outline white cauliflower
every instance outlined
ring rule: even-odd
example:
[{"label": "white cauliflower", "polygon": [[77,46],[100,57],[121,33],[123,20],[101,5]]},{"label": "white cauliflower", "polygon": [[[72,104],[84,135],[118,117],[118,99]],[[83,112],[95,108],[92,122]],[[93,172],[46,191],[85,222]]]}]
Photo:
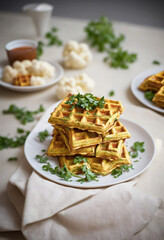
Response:
[{"label": "white cauliflower", "polygon": [[45,83],[45,82],[44,78],[37,76],[33,76],[30,78],[30,82],[32,86],[37,86],[46,84]]},{"label": "white cauliflower", "polygon": [[27,69],[26,69],[24,64],[22,63],[24,62],[19,61],[15,61],[13,64],[13,68],[17,70],[18,72],[18,74],[23,75],[29,74],[28,73]]},{"label": "white cauliflower", "polygon": [[32,61],[30,60],[23,60],[22,63],[26,69],[27,71],[32,65]]},{"label": "white cauliflower", "polygon": [[95,85],[94,81],[86,74],[84,73],[79,75],[78,75],[74,77],[63,77],[59,82],[56,88],[56,95],[58,99],[62,99],[66,97],[69,93],[76,94],[80,92],[82,94],[84,94],[86,92],[93,90],[93,89]]},{"label": "white cauliflower", "polygon": [[65,67],[74,69],[78,69],[86,67],[88,63],[92,60],[92,55],[87,44],[83,43],[79,43],[75,41],[69,41],[65,46],[63,52],[64,59],[64,63]]},{"label": "white cauliflower", "polygon": [[8,64],[4,69],[2,78],[3,80],[4,81],[8,83],[13,84],[13,79],[18,75],[18,71],[10,66]]},{"label": "white cauliflower", "polygon": [[94,87],[95,87],[95,83],[94,80],[89,77],[86,73],[83,73],[75,77],[76,79],[76,84],[82,87],[85,92],[92,91],[93,91]]},{"label": "white cauliflower", "polygon": [[32,64],[29,68],[29,71],[31,75],[47,78],[47,79],[53,77],[55,73],[55,70],[53,66],[47,62],[43,61],[36,60],[32,60]]}]

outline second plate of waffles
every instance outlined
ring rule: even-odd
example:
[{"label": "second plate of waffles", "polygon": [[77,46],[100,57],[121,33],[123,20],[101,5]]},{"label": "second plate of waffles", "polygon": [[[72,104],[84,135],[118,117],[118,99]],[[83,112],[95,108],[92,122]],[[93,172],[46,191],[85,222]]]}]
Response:
[{"label": "second plate of waffles", "polygon": [[[132,81],[131,86],[131,90],[135,97],[142,103],[146,106],[152,109],[161,113],[164,113],[164,66],[160,66],[152,69],[150,69],[141,73]],[[153,101],[148,100],[145,96],[145,92],[148,91],[150,91],[154,93],[154,98],[151,100]]]},{"label": "second plate of waffles", "polygon": [[[92,188],[103,187],[126,181],[133,178],[141,173],[148,168],[153,159],[155,151],[154,141],[147,131],[137,124],[128,120],[120,118],[120,116],[124,109],[120,101],[105,100],[104,106],[101,108],[96,108],[93,110],[86,110],[73,107],[70,111],[70,107],[68,103],[69,97],[63,100],[63,101],[52,106],[44,115],[29,135],[25,144],[25,154],[28,162],[38,173],[54,182],[69,186],[83,188]],[[81,156],[87,158],[87,166],[93,173],[97,174],[98,181],[84,182],[83,183],[77,182],[77,178],[73,177],[72,176],[71,181],[65,181],[58,176],[42,169],[42,164],[35,159],[35,156],[41,153],[43,149],[47,149],[48,161],[53,167],[59,166],[61,167],[66,166],[68,170],[74,174],[81,174],[81,171],[83,163],[75,163],[73,159],[77,156]],[[139,161],[130,158],[129,151],[135,142],[144,142],[145,148],[150,150],[138,155]],[[133,164],[134,169],[124,173],[116,179],[110,174],[114,169],[126,164],[127,165]],[[46,128],[50,134],[44,143],[39,142],[37,138],[38,133],[45,130]],[[114,114],[115,118],[111,118]]]}]

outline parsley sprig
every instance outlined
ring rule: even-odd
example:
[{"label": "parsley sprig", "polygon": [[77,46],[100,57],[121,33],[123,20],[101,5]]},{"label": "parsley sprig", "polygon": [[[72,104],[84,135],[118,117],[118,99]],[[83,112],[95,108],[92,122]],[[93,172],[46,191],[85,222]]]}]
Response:
[{"label": "parsley sprig", "polygon": [[31,122],[34,121],[34,115],[44,111],[44,108],[41,104],[40,107],[39,106],[38,110],[34,111],[30,111],[25,108],[18,108],[16,105],[12,104],[11,104],[7,110],[2,110],[3,114],[13,114],[24,126],[27,122]]},{"label": "parsley sprig", "polygon": [[107,18],[103,16],[97,21],[90,21],[86,27],[85,26],[85,31],[87,35],[87,38],[90,43],[92,47],[96,47],[97,48],[99,52],[106,52],[108,56],[104,58],[104,61],[108,63],[111,67],[116,68],[120,68],[127,69],[130,63],[133,63],[137,58],[137,54],[132,53],[128,53],[128,51],[123,50],[121,46],[121,42],[126,38],[123,34],[119,34],[119,36],[116,36],[116,35],[113,28],[112,22],[110,22]]},{"label": "parsley sprig", "polygon": [[105,103],[104,97],[103,96],[100,100],[96,97],[92,95],[94,94],[88,93],[87,93],[83,95],[79,93],[76,95],[71,95],[67,101],[65,103],[70,105],[72,106],[70,110],[73,110],[74,107],[78,107],[88,110],[93,110],[97,107],[103,108],[103,107]]},{"label": "parsley sprig", "polygon": [[54,174],[58,176],[62,179],[66,181],[71,181],[72,176],[75,177],[79,178],[79,179],[75,181],[77,181],[82,183],[87,182],[94,181],[98,181],[97,176],[96,174],[92,173],[90,169],[89,170],[88,162],[87,158],[80,156],[77,155],[74,159],[74,163],[83,163],[82,167],[81,168],[82,172],[85,176],[86,177],[82,177],[69,171],[66,165],[64,164],[63,168],[61,168],[58,166],[57,165],[54,169],[52,166],[48,161],[48,157],[46,155],[45,157],[46,151],[42,149],[43,153],[42,155],[36,155],[35,158],[38,162],[43,163],[45,163],[46,164],[42,166],[42,168],[44,171],[48,171],[52,174]]},{"label": "parsley sprig", "polygon": [[44,142],[47,137],[50,136],[50,135],[47,130],[45,130],[38,133],[38,138],[40,142]]},{"label": "parsley sprig", "polygon": [[140,151],[142,154],[145,150],[144,146],[144,142],[135,142],[131,148],[131,151],[129,153],[132,158],[134,158],[138,157]]},{"label": "parsley sprig", "polygon": [[37,52],[37,59],[40,59],[41,55],[43,54],[44,50],[43,48],[46,46],[51,46],[55,45],[60,46],[62,45],[62,42],[57,35],[58,29],[56,27],[52,27],[50,31],[45,34],[45,37],[48,42],[38,41]]},{"label": "parsley sprig", "polygon": [[123,165],[118,168],[116,168],[112,171],[111,175],[115,177],[113,178],[117,178],[123,174],[123,172],[129,172],[130,169],[134,170],[133,165],[129,165],[125,164]]},{"label": "parsley sprig", "polygon": [[[0,150],[8,148],[14,148],[24,145],[25,142],[28,135],[29,135],[30,131],[25,131],[23,133],[25,132],[25,134],[23,135],[12,138],[11,138],[4,136],[0,136]],[[20,131],[18,128],[17,132],[19,132]]]}]

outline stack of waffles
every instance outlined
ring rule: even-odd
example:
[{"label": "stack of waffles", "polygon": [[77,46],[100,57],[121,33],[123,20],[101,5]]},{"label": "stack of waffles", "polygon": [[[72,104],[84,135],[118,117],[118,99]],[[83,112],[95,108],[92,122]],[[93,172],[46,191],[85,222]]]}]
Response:
[{"label": "stack of waffles", "polygon": [[115,168],[125,164],[131,164],[131,160],[128,152],[124,144],[125,139],[130,137],[130,134],[126,128],[121,123],[118,119],[124,109],[120,101],[105,100],[104,108],[97,107],[93,110],[86,110],[77,106],[73,108],[67,102],[70,96],[70,95],[64,99],[51,114],[49,121],[54,128],[53,133],[53,138],[48,148],[47,153],[48,156],[58,157],[60,167],[66,166],[70,172],[77,174],[81,173],[83,162],[77,163],[74,162],[75,156],[84,156],[87,160],[88,167],[91,171],[102,175],[106,175],[112,172]]},{"label": "stack of waffles", "polygon": [[140,84],[139,89],[142,91],[146,91],[151,90],[149,91],[155,92],[155,95],[153,99],[152,100],[156,105],[162,108],[164,108],[164,71],[162,71],[154,75],[148,77]]}]

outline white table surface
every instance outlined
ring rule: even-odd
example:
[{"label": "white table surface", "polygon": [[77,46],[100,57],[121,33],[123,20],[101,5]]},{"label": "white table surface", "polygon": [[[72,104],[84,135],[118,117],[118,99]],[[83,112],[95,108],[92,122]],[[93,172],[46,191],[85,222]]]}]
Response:
[{"label": "white table surface", "polygon": [[[112,98],[122,101],[125,108],[125,114],[122,116],[128,117],[126,113],[126,107],[132,106],[135,112],[135,107],[140,107],[145,110],[145,115],[142,117],[151,124],[152,120],[152,127],[155,122],[162,121],[163,115],[148,109],[137,100],[135,98],[132,94],[130,88],[130,84],[134,77],[141,72],[154,67],[152,61],[158,59],[164,66],[164,51],[163,47],[164,39],[164,30],[155,28],[129,24],[128,23],[114,22],[114,28],[116,32],[125,34],[126,38],[123,44],[124,48],[129,50],[131,52],[136,52],[138,55],[138,59],[135,63],[131,64],[129,70],[115,69],[111,68],[102,61],[104,54],[96,52],[94,49],[91,49],[93,56],[93,61],[86,69],[80,70],[65,70],[65,75],[68,76],[76,75],[78,73],[85,72],[96,81],[95,95],[108,97],[109,91],[114,90],[116,95]],[[40,104],[43,104],[46,109],[58,100],[55,97],[55,86],[39,92],[29,93],[19,93],[0,87],[0,134],[5,136],[8,134],[12,136],[16,135],[16,129],[21,126],[18,121],[11,115],[3,115],[1,110],[7,109],[10,104],[15,104],[20,107],[26,107],[31,110],[34,110],[38,108]],[[16,14],[0,13],[0,53],[0,61],[6,60],[6,54],[4,48],[6,43],[9,41],[22,38],[33,39],[38,40],[35,34],[31,19],[26,16]],[[17,156],[20,160],[23,153],[23,147],[15,149],[7,149],[0,152],[0,159],[1,163],[0,174],[0,210],[6,211],[6,216],[8,216],[7,212],[10,212],[13,217],[15,213],[15,210],[7,198],[6,186],[9,179],[16,169],[20,161],[10,162],[7,161],[8,157]],[[51,25],[59,28],[59,35],[63,42],[66,42],[71,39],[83,42],[86,36],[84,30],[83,30],[87,23],[87,21],[82,20],[58,18],[53,18],[51,21]],[[62,53],[63,47],[57,47],[53,46],[45,49],[44,54],[42,58],[61,63],[62,59]],[[19,233],[12,234],[14,233],[3,233],[0,239],[24,239]],[[36,123],[36,121],[30,124],[27,124],[24,128],[30,130]],[[160,192],[160,186],[158,186],[155,194],[163,197],[163,193]],[[163,140],[163,128],[156,136]],[[153,116],[153,119],[147,119],[147,112],[149,116]]]}]

